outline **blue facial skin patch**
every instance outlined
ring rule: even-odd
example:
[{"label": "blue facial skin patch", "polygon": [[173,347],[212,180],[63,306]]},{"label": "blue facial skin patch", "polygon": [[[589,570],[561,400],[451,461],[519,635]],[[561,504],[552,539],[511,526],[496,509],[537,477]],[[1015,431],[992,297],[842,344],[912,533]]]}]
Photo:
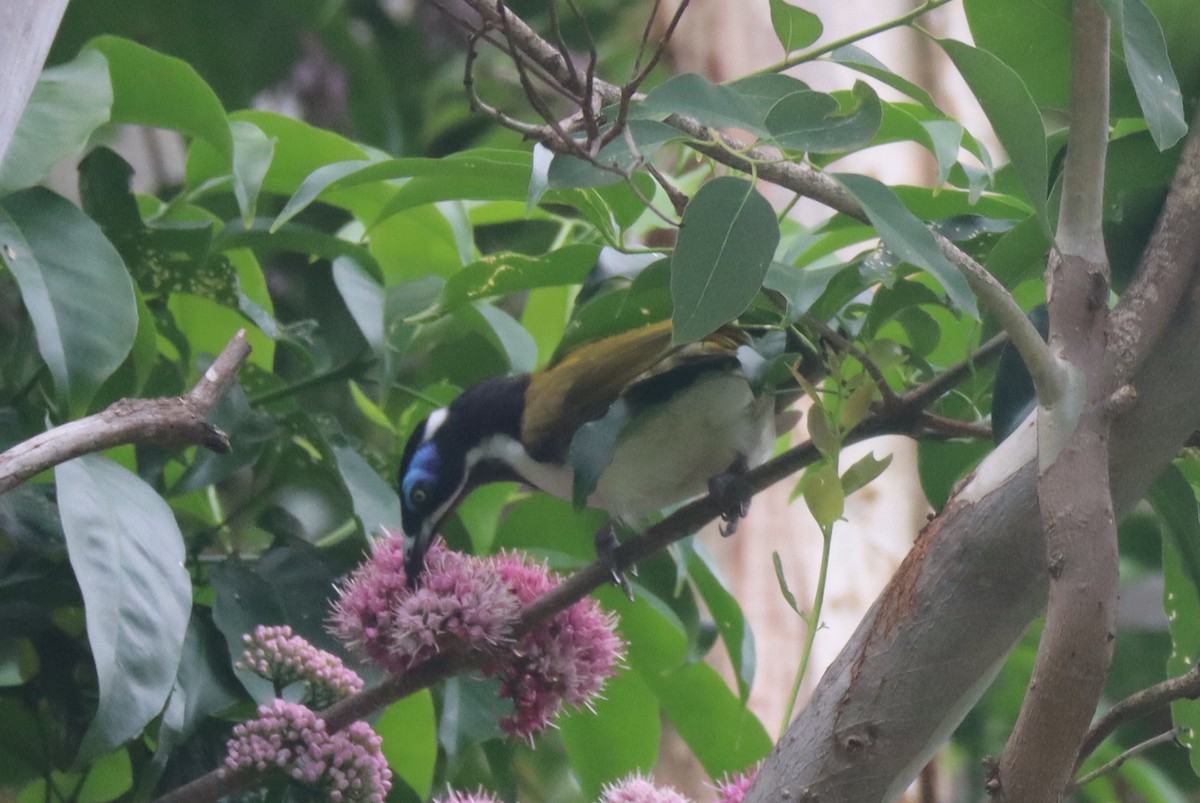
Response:
[{"label": "blue facial skin patch", "polygon": [[441,463],[435,443],[429,442],[419,447],[415,453],[402,483],[402,491],[406,500],[410,506],[412,505],[411,494],[413,487],[418,483],[436,484],[438,471]]}]

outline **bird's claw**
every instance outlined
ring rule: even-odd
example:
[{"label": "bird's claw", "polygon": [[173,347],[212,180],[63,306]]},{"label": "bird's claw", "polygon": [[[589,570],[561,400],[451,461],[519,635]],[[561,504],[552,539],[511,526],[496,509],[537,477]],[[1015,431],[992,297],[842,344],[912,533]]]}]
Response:
[{"label": "bird's claw", "polygon": [[608,522],[597,531],[594,537],[595,546],[597,557],[606,567],[612,584],[620,589],[631,603],[634,599],[633,590],[626,576],[618,565],[616,557],[616,550],[619,545],[612,522]]},{"label": "bird's claw", "polygon": [[708,484],[709,493],[719,509],[722,520],[719,531],[723,537],[730,537],[736,532],[739,521],[747,515],[752,494],[745,477],[748,466],[745,458],[740,456],[725,471],[709,479]]}]

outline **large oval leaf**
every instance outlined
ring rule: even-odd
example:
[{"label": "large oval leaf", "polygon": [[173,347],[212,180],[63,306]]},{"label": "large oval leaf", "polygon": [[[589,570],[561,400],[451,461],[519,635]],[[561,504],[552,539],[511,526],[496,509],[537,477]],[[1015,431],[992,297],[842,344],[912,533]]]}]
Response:
[{"label": "large oval leaf", "polygon": [[101,36],[88,43],[87,48],[101,52],[108,60],[113,92],[112,117],[114,122],[145,125],[172,130],[207,141],[220,153],[228,166],[233,154],[233,140],[224,108],[215,93],[191,66],[182,60],[162,54],[134,42],[115,36]]},{"label": "large oval leaf", "polygon": [[438,755],[437,720],[431,693],[427,689],[388,705],[373,726],[383,740],[382,751],[394,773],[398,776],[424,800],[431,792]]},{"label": "large oval leaf", "polygon": [[839,153],[853,150],[869,143],[881,124],[882,108],[878,96],[867,84],[858,81],[850,94],[848,107],[843,108],[835,97],[811,90],[793,93],[780,100],[768,113],[765,124],[773,139],[781,148],[791,151],[819,153]]},{"label": "large oval leaf", "polygon": [[869,177],[852,174],[840,174],[835,177],[859,200],[886,247],[901,258],[928,271],[940,282],[955,305],[964,312],[978,318],[975,298],[962,273],[944,256],[931,232],[917,217],[913,215],[887,186]]},{"label": "large oval leaf", "polygon": [[1047,209],[1048,183],[1048,161],[1045,130],[1040,112],[1020,75],[997,57],[988,52],[955,40],[943,39],[938,42],[953,62],[975,96],[1008,154],[1018,178],[1045,231],[1050,232]]},{"label": "large oval leaf", "polygon": [[80,153],[95,129],[108,121],[113,101],[113,94],[105,58],[98,52],[84,51],[74,61],[44,70],[34,88],[0,167],[0,194],[37,184],[61,159]]},{"label": "large oval leaf", "polygon": [[674,339],[680,343],[700,338],[736,317],[746,309],[760,288],[780,237],[778,221],[770,204],[748,181],[733,177],[720,177],[704,185],[687,205],[671,263],[671,295],[673,303]]},{"label": "large oval leaf", "polygon": [[[1167,676],[1175,677],[1191,671],[1194,657],[1200,649],[1200,519],[1193,490],[1178,468],[1171,466],[1158,479],[1147,496],[1162,524],[1163,573],[1164,577],[1164,610],[1167,616],[1172,644],[1172,652],[1167,662]],[[1197,741],[1197,730],[1200,726],[1200,701],[1182,699],[1171,703],[1172,722],[1181,729],[1180,741],[1188,750],[1193,769],[1200,772],[1200,745]]]},{"label": "large oval leaf", "polygon": [[1188,125],[1184,115],[1181,90],[1168,56],[1163,30],[1154,15],[1142,0],[1103,0],[1103,4],[1115,28],[1121,36],[1126,66],[1149,130],[1159,150],[1167,150],[1187,133]]},{"label": "large oval leaf", "polygon": [[588,799],[597,799],[603,786],[635,771],[645,771],[653,767],[658,757],[662,730],[661,717],[656,697],[634,671],[624,671],[607,681],[602,698],[589,710],[579,710],[562,717],[556,723],[570,762]]},{"label": "large oval leaf", "polygon": [[132,282],[121,257],[95,223],[69,201],[45,189],[33,187],[0,200],[0,257],[13,273],[34,324],[40,353],[52,375],[61,401],[74,413],[82,412],[100,384],[119,367],[131,349],[137,333],[138,315]]},{"label": "large oval leaf", "polygon": [[191,606],[191,582],[184,565],[185,555],[182,536],[170,508],[145,482],[115,462],[94,454],[67,462],[56,468],[57,496],[71,564],[83,595],[88,637],[96,667],[99,695],[97,712],[80,749],[80,763],[111,750],[136,735],[162,710],[176,677]]}]

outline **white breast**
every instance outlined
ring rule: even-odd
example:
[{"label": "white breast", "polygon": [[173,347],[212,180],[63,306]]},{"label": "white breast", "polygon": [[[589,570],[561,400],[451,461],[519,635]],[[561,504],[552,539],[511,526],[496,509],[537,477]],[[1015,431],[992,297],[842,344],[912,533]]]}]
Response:
[{"label": "white breast", "polygon": [[[728,469],[741,455],[752,468],[768,458],[775,439],[774,400],[768,396],[756,398],[744,378],[737,374],[715,372],[703,375],[664,404],[654,406],[638,414],[623,430],[609,466],[587,504],[608,511],[613,517],[635,526],[648,514],[708,492],[708,480]],[[513,468],[532,486],[565,499],[572,499],[573,473],[570,468],[534,461],[517,441],[505,436],[495,436],[468,455],[469,465],[483,458],[501,459]]]},{"label": "white breast", "polygon": [[590,502],[610,512],[613,516],[632,523],[644,515],[707,492],[709,479],[727,470],[740,455],[753,467],[763,462],[769,455],[775,439],[773,398],[755,397],[743,376],[716,372],[702,376],[664,405],[652,407],[631,422],[622,434],[609,469],[603,474]]}]

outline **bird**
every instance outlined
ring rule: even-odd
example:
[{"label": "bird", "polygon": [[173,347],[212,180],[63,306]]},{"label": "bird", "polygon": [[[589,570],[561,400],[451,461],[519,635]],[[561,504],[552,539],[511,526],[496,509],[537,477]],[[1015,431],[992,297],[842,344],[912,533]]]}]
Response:
[{"label": "bird", "polygon": [[607,511],[610,522],[595,535],[598,556],[609,561],[613,581],[629,592],[629,587],[612,562],[616,526],[640,532],[649,515],[696,496],[713,492],[726,523],[722,533],[732,533],[750,500],[741,475],[767,459],[776,439],[776,404],[770,393],[756,394],[745,366],[755,357],[746,334],[729,324],[696,343],[674,344],[669,319],[589,342],[574,348],[534,373],[487,379],[465,390],[447,406],[435,410],[416,426],[404,449],[399,475],[402,527],[408,538],[404,568],[410,584],[415,582],[443,521],[473,488],[494,481],[516,481],[565,499],[578,499],[580,489],[571,458],[572,443],[579,431],[611,414],[615,405],[624,413],[607,464],[587,494],[586,505]]}]

